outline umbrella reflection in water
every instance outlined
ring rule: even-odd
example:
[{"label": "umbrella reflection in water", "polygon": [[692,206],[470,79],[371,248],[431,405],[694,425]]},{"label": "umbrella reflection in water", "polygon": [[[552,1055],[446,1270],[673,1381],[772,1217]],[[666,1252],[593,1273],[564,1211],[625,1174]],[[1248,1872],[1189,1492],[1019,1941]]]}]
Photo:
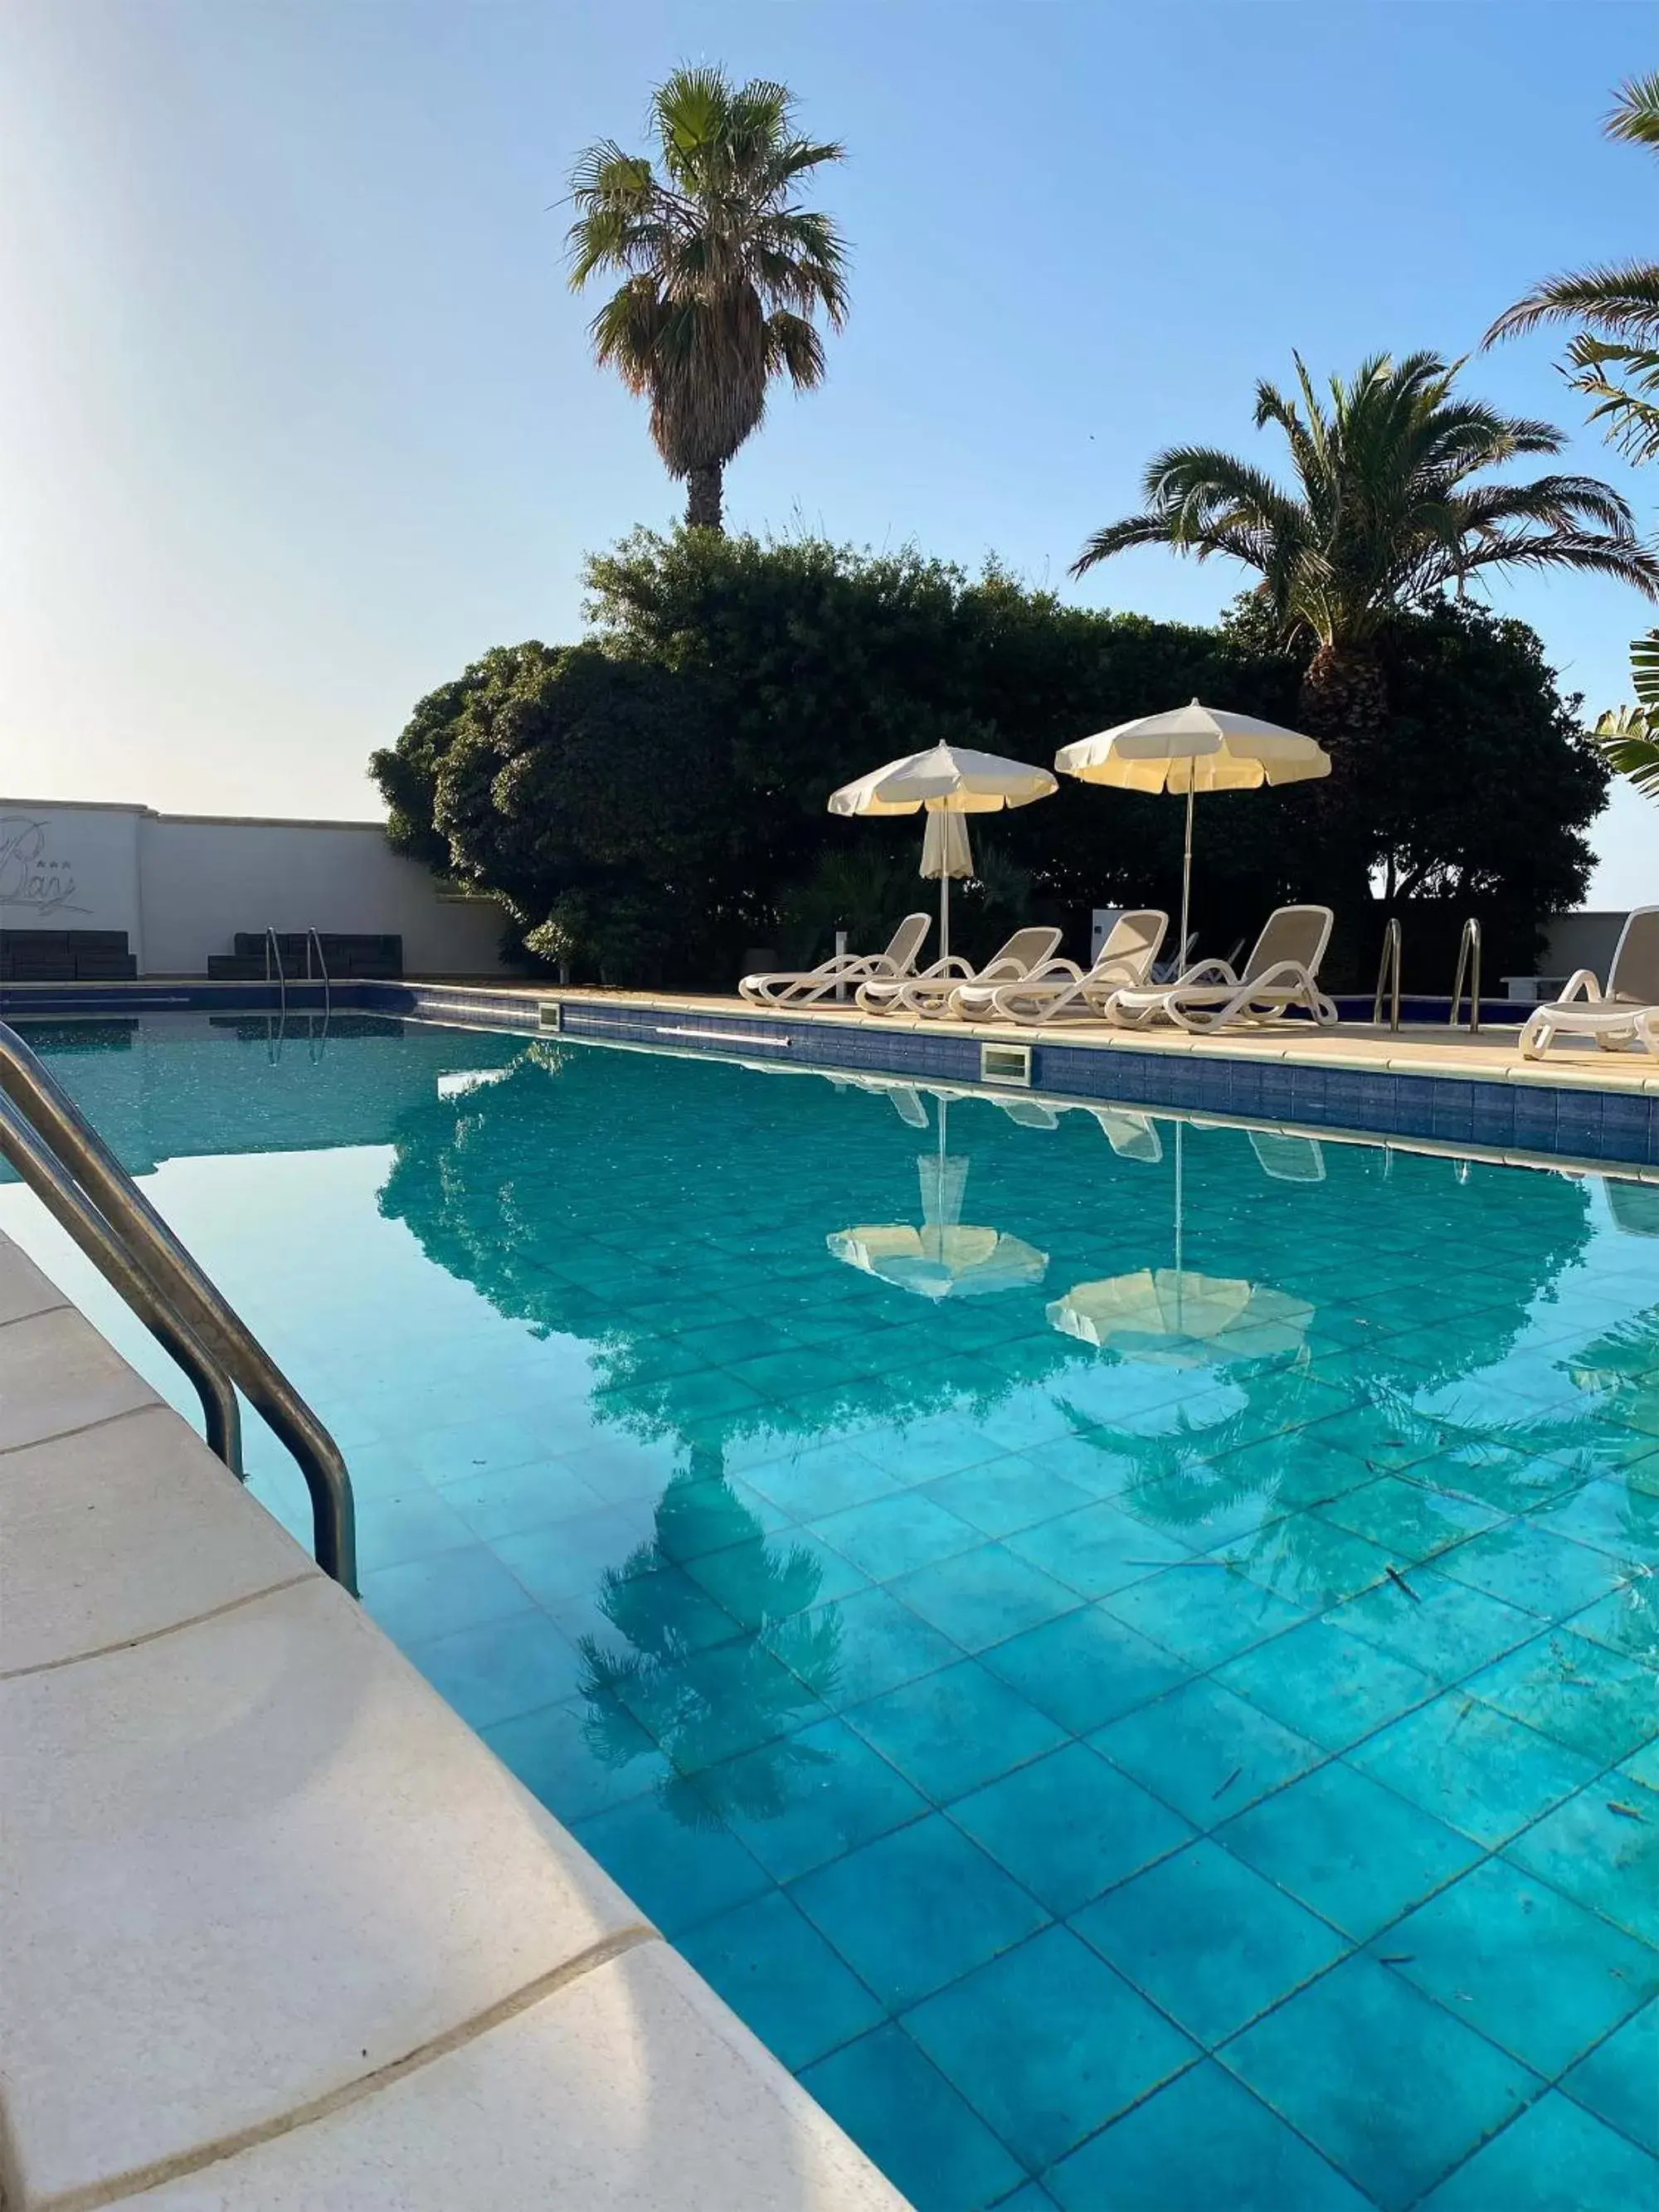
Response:
[{"label": "umbrella reflection in water", "polygon": [[1173,1267],[1143,1268],[1121,1275],[1079,1283],[1048,1307],[1048,1317],[1054,1328],[1127,1358],[1184,1368],[1301,1354],[1315,1309],[1307,1302],[1279,1290],[1237,1279],[1217,1278],[1186,1269],[1183,1264],[1184,1126],[1177,1120],[1174,1127],[1175,1207]]},{"label": "umbrella reflection in water", "polygon": [[1048,1255],[1017,1236],[962,1221],[969,1160],[947,1153],[949,1098],[941,1095],[937,1099],[938,1152],[917,1158],[921,1223],[858,1226],[830,1233],[825,1242],[834,1257],[909,1292],[933,1301],[1031,1287],[1042,1280]]}]

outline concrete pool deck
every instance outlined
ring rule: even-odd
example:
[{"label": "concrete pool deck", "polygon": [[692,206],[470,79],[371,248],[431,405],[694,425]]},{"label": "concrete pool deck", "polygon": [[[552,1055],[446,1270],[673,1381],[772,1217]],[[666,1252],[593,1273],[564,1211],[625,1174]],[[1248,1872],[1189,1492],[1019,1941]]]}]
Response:
[{"label": "concrete pool deck", "polygon": [[44,1275],[0,1237],[0,1794],[5,1904],[0,1917],[0,2200],[10,2212],[81,2212],[134,2200],[173,2212],[319,2206],[367,2212],[902,2212],[905,2202],[341,1589],[325,1576]]}]

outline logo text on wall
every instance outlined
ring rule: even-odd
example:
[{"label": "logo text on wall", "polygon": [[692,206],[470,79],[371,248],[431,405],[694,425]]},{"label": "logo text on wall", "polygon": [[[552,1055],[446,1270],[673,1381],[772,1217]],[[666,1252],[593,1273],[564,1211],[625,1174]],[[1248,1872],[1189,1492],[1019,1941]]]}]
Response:
[{"label": "logo text on wall", "polygon": [[47,823],[44,819],[19,816],[0,816],[0,907],[25,907],[41,919],[60,912],[83,912],[87,909],[75,900],[78,886],[70,866],[63,860],[49,855]]}]

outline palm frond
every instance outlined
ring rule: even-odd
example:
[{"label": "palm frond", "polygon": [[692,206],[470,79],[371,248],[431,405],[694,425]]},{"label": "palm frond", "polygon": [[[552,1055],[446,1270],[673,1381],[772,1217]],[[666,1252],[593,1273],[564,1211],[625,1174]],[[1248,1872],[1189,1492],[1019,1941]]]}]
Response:
[{"label": "palm frond", "polygon": [[771,372],[787,374],[797,390],[811,389],[823,380],[826,366],[823,341],[814,325],[805,318],[780,310],[769,316],[766,327],[767,362]]},{"label": "palm frond", "polygon": [[1570,387],[1593,402],[1588,420],[1602,424],[1605,438],[1631,462],[1640,464],[1659,456],[1659,349],[1616,343],[1580,331],[1568,346],[1566,362]]},{"label": "palm frond", "polygon": [[1604,125],[1605,135],[1611,139],[1659,149],[1659,72],[1640,78],[1628,80],[1620,87],[1617,105]]},{"label": "palm frond", "polygon": [[1562,568],[1603,575],[1632,586],[1650,599],[1659,599],[1659,558],[1644,541],[1612,533],[1585,531],[1547,530],[1536,532],[1498,533],[1465,553],[1465,568],[1470,571],[1484,568]]},{"label": "palm frond", "polygon": [[1567,528],[1583,518],[1619,536],[1630,537],[1633,531],[1633,514],[1627,501],[1605,482],[1593,477],[1559,475],[1521,483],[1487,484],[1457,493],[1449,505],[1471,531],[1509,520],[1530,520]]},{"label": "palm frond", "polygon": [[1639,338],[1659,332],[1659,264],[1627,263],[1598,265],[1549,278],[1498,317],[1481,341],[1484,348],[1504,337],[1522,334],[1543,324],[1579,320],[1615,337]]},{"label": "palm frond", "polygon": [[1621,709],[1601,718],[1591,738],[1610,769],[1626,777],[1645,796],[1659,800],[1659,726],[1650,729],[1648,711],[1639,708]]},{"label": "palm frond", "polygon": [[1108,526],[1092,534],[1070,569],[1071,574],[1079,577],[1097,563],[1133,546],[1169,544],[1168,526],[1163,515],[1149,513]]},{"label": "palm frond", "polygon": [[1591,738],[1610,768],[1628,778],[1646,796],[1659,799],[1659,629],[1631,642],[1632,679],[1638,703],[1604,713],[1596,724]]}]

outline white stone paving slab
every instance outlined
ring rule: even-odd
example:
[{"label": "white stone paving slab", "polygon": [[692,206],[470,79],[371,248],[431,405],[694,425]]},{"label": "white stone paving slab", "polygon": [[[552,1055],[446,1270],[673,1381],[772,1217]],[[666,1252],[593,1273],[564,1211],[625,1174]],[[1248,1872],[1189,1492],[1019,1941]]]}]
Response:
[{"label": "white stone paving slab", "polygon": [[15,2190],[21,2205],[95,2185],[292,2111],[447,2033],[617,1932],[642,1924],[638,1911],[491,1756],[337,1586],[318,1576],[151,1641],[0,1684],[0,1772],[4,1778],[5,1847],[0,1873],[0,2060]]},{"label": "white stone paving slab", "polygon": [[590,1971],[525,2012],[357,2101],[246,2152],[153,2189],[138,2202],[159,2212],[904,2212],[904,2201],[678,1957],[654,1941]]},{"label": "white stone paving slab", "polygon": [[63,1307],[12,1322],[0,1331],[0,1454],[146,1405],[160,1403],[155,1395],[76,1310]]},{"label": "white stone paving slab", "polygon": [[10,1241],[0,1238],[0,1328],[13,1321],[69,1303],[62,1291]]},{"label": "white stone paving slab", "polygon": [[[153,1633],[317,1570],[311,1559],[170,1410],[156,1405],[88,1430],[0,1455],[0,1675],[51,1664]],[[7,1370],[4,1332],[0,1332],[0,1389]]]}]

